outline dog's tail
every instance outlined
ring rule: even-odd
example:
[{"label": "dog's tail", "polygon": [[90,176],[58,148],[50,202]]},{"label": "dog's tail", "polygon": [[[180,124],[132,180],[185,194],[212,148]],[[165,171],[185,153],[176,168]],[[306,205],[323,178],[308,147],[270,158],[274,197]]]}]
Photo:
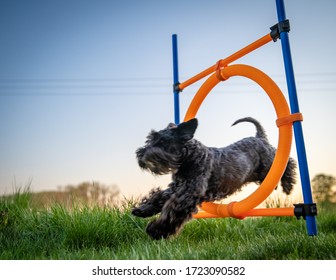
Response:
[{"label": "dog's tail", "polygon": [[239,123],[244,122],[248,122],[253,123],[256,127],[257,130],[256,137],[261,138],[267,139],[267,137],[266,133],[264,129],[258,121],[251,117],[248,117],[240,119],[236,121],[231,125],[233,126]]}]

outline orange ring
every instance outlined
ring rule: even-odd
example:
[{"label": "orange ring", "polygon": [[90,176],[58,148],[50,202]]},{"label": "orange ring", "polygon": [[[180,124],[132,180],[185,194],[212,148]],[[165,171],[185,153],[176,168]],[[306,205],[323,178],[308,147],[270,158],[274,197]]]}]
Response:
[{"label": "orange ring", "polygon": [[[261,204],[273,191],[280,180],[286,168],[290,153],[292,140],[292,122],[279,127],[279,133],[278,146],[273,163],[266,177],[257,190],[241,201],[231,204],[228,211],[228,204],[218,204],[210,202],[203,203],[201,207],[204,211],[208,212],[210,216],[229,217],[244,217],[246,213]],[[238,64],[225,67],[221,70],[221,76],[228,78],[235,76],[243,76],[252,80],[261,86],[268,95],[273,104],[278,120],[290,116],[290,112],[287,101],[279,88],[272,79],[263,72],[256,68],[246,65]],[[218,73],[214,73],[207,79],[195,95],[189,107],[183,121],[187,121],[195,117],[198,110],[208,94],[220,81],[217,77]],[[203,213],[201,217],[207,217]]]}]

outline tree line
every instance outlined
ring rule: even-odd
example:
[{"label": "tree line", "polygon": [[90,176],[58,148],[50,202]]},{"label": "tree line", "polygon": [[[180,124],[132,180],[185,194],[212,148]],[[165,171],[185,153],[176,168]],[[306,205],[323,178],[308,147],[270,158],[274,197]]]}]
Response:
[{"label": "tree line", "polygon": [[311,183],[315,200],[318,202],[330,202],[335,203],[336,201],[336,192],[335,188],[336,184],[336,179],[334,176],[326,174],[320,173],[322,174],[318,174],[312,179]]},{"label": "tree line", "polygon": [[32,203],[34,206],[41,207],[48,207],[54,204],[60,204],[68,208],[84,205],[88,206],[101,206],[117,204],[120,192],[116,185],[107,186],[98,182],[83,182],[77,185],[68,185],[64,187],[59,187],[59,191],[47,191],[41,192],[31,193]]}]

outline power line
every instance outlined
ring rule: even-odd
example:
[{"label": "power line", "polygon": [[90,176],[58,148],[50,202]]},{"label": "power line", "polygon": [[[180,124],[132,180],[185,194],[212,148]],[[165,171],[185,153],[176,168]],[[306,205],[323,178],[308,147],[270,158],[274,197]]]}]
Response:
[{"label": "power line", "polygon": [[[41,78],[31,79],[0,79],[0,96],[64,96],[68,95],[72,96],[119,95],[134,95],[172,93],[172,80],[168,78],[163,78],[155,77],[153,78],[115,78],[111,79],[101,78],[71,78],[67,79],[59,78],[45,79]],[[322,74],[307,73],[303,74],[296,74],[297,87],[305,91],[310,92],[318,90],[327,92],[336,91],[336,73],[326,73]],[[248,89],[254,83],[247,79],[231,79],[233,80],[225,84],[226,91],[231,92],[241,92],[244,88]],[[277,79],[278,85],[282,87],[287,85],[283,75],[270,75],[273,79]],[[199,88],[199,83],[190,87],[193,92]]]}]

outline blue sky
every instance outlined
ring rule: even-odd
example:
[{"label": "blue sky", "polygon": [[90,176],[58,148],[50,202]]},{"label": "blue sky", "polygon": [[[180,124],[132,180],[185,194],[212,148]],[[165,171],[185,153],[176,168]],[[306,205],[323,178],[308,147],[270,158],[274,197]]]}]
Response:
[{"label": "blue sky", "polygon": [[[169,176],[155,177],[140,170],[135,159],[135,150],[142,145],[150,129],[161,129],[173,120],[171,34],[178,33],[179,49],[180,80],[183,81],[269,32],[269,27],[277,22],[275,0],[237,1],[134,1],[93,1],[0,0],[0,193],[10,193],[14,185],[21,186],[32,180],[32,190],[53,190],[60,186],[88,181],[96,181],[108,185],[116,184],[125,197],[147,192],[151,187],[168,184]],[[286,11],[291,23],[290,40],[301,111],[304,116],[303,126],[311,177],[320,172],[336,175],[335,122],[336,87],[335,54],[336,44],[333,30],[336,25],[336,1],[286,0]],[[255,133],[253,126],[246,124],[230,127],[236,119],[252,115],[263,124],[273,145],[277,145],[276,117],[267,97],[255,84],[243,78],[233,78],[214,89],[202,106],[197,116],[200,124],[195,137],[209,146],[226,146],[237,140]],[[257,67],[272,77],[287,96],[280,41],[268,45],[237,61]],[[182,118],[196,90],[200,87],[200,83],[184,90],[180,97]],[[296,159],[295,144],[291,155]]]}]

